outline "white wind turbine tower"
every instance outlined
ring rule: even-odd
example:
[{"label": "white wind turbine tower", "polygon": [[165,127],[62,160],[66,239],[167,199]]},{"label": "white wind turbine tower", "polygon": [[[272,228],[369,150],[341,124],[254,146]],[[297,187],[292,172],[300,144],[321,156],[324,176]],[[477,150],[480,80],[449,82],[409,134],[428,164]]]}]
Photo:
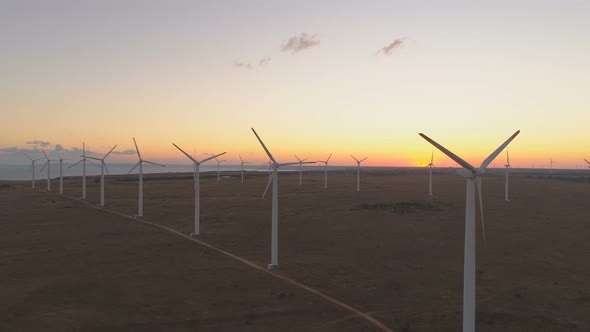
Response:
[{"label": "white wind turbine tower", "polygon": [[35,162],[43,159],[44,158],[33,159],[28,155],[25,153],[24,153],[27,158],[31,160],[32,164],[32,187],[34,190],[35,186]]},{"label": "white wind turbine tower", "polygon": [[509,159],[509,153],[508,151],[506,152],[507,156],[507,163],[503,166],[506,168],[505,179],[505,201],[509,201],[509,170],[511,167]]},{"label": "white wind turbine tower", "polygon": [[367,159],[369,157],[365,157],[364,159],[359,160],[353,156],[351,154],[351,156],[357,163],[357,192],[360,192],[360,165],[362,162],[363,161]]},{"label": "white wind turbine tower", "polygon": [[[253,128],[251,128],[260,143],[270,159],[272,163],[272,177],[269,178],[269,185],[272,181],[273,186],[272,203],[272,209],[271,240],[271,263],[267,265],[270,270],[278,266],[278,168],[282,166],[295,165],[299,164],[301,162],[278,163],[274,158],[261,139]],[[312,163],[314,162],[303,162],[305,164]]]},{"label": "white wind turbine tower", "polygon": [[219,160],[215,158],[215,159],[217,163],[217,180],[219,183],[220,179],[220,163],[224,162],[226,160]]},{"label": "white wind turbine tower", "polygon": [[465,177],[467,181],[466,192],[465,240],[464,249],[464,274],[463,297],[463,332],[475,332],[475,327],[476,290],[475,285],[476,274],[475,257],[475,204],[476,186],[479,198],[483,236],[485,241],[485,231],[483,217],[483,209],[481,191],[481,177],[485,172],[486,168],[497,156],[521,131],[517,131],[484,160],[479,168],[476,168],[422,133],[418,134],[464,168],[457,171],[458,174]]},{"label": "white wind turbine tower", "polygon": [[85,199],[86,197],[86,162],[88,162],[96,166],[98,166],[95,164],[87,159],[85,148],[85,144],[83,141],[83,154],[80,156],[82,159],[67,168],[71,168],[81,163],[82,163],[82,198]]},{"label": "white wind turbine tower", "polygon": [[244,181],[244,164],[248,162],[244,162],[240,154],[239,157],[241,161],[241,183],[245,182]]},{"label": "white wind turbine tower", "polygon": [[47,161],[41,169],[40,172],[43,171],[44,168],[47,167],[47,191],[49,192],[51,188],[50,169],[50,165],[51,161],[58,161],[56,160],[50,160],[49,158],[43,149],[42,148],[42,152],[47,160]]},{"label": "white wind turbine tower", "polygon": [[101,184],[100,201],[100,205],[101,207],[105,206],[104,201],[104,177],[105,169],[108,174],[108,168],[106,167],[105,160],[110,154],[117,146],[116,144],[103,158],[99,158],[86,156],[85,158],[87,158],[97,160],[101,162]]},{"label": "white wind turbine tower", "polygon": [[200,180],[199,167],[202,163],[220,156],[226,154],[226,152],[221,153],[204,159],[200,161],[197,160],[191,156],[174,143],[171,143],[179,150],[193,162],[194,176],[194,182],[195,200],[194,209],[195,207],[194,226],[194,233],[190,234],[193,236],[196,236],[200,234]]},{"label": "white wind turbine tower", "polygon": [[60,183],[59,181],[60,186],[59,193],[62,194],[63,194],[63,161],[68,159],[65,159],[61,158],[61,157],[57,151],[55,151],[56,155],[57,155],[60,167]]},{"label": "white wind turbine tower", "polygon": [[332,153],[331,153],[328,158],[324,161],[317,161],[325,164],[324,168],[325,178],[324,189],[327,189],[328,185],[327,174],[327,169],[328,163],[331,157]]},{"label": "white wind turbine tower", "polygon": [[[304,162],[309,159],[308,158],[302,159],[300,159],[296,154],[295,157],[299,162],[299,185],[302,185],[302,166],[303,162]],[[316,162],[311,162],[314,163]]]},{"label": "white wind turbine tower", "polygon": [[158,166],[165,167],[165,165],[160,164],[142,159],[141,155],[136,142],[135,138],[133,137],[134,143],[139,160],[130,170],[128,174],[132,172],[136,168],[139,166],[139,190],[138,209],[138,213],[137,217],[143,217],[143,163],[153,164]]},{"label": "white wind turbine tower", "polygon": [[433,151],[431,154],[431,160],[427,167],[429,167],[429,196],[432,196],[432,168],[436,166],[433,163]]}]

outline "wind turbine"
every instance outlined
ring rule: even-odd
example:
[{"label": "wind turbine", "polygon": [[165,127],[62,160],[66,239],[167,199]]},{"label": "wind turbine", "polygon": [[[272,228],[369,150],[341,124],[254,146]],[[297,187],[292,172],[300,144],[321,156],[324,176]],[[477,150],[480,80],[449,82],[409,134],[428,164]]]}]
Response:
[{"label": "wind turbine", "polygon": [[[586,162],[587,163],[590,165],[590,161],[586,160],[587,159],[584,159]],[[590,168],[590,166],[587,167]]]},{"label": "wind turbine", "polygon": [[61,158],[61,157],[57,151],[55,151],[56,155],[57,155],[60,167],[60,188],[59,193],[62,194],[63,194],[63,161],[68,159],[65,159]]},{"label": "wind turbine", "polygon": [[[272,210],[271,217],[272,215],[271,232],[271,263],[267,265],[269,269],[273,269],[278,266],[278,168],[282,166],[296,165],[302,162],[278,163],[274,158],[261,139],[253,128],[251,128],[256,137],[272,162],[272,177],[270,177],[267,186],[272,182],[273,186],[272,203]],[[303,162],[303,164],[314,163],[312,162]]]},{"label": "wind turbine", "polygon": [[44,158],[33,159],[28,155],[25,153],[24,153],[27,158],[31,160],[32,164],[32,187],[34,190],[35,186],[35,162],[43,159]]},{"label": "wind turbine", "polygon": [[324,161],[317,161],[325,164],[324,168],[325,178],[324,189],[327,189],[328,185],[327,174],[327,169],[328,163],[331,157],[332,153],[331,153],[328,158]]},{"label": "wind turbine", "polygon": [[219,160],[215,158],[215,159],[217,162],[217,180],[219,183],[220,179],[220,163],[226,161],[224,160]]},{"label": "wind turbine", "polygon": [[432,168],[436,166],[433,163],[433,151],[431,154],[431,160],[427,167],[429,167],[429,196],[432,196]]},{"label": "wind turbine", "polygon": [[137,217],[143,217],[143,163],[153,164],[158,166],[165,167],[165,165],[160,164],[142,159],[141,155],[136,142],[134,136],[133,139],[136,150],[139,160],[130,170],[128,173],[129,174],[136,168],[139,166],[139,192],[138,209],[138,213]]},{"label": "wind turbine", "polygon": [[550,159],[550,173],[552,173],[553,165],[555,162],[554,160]]},{"label": "wind turbine", "polygon": [[359,160],[353,156],[351,154],[351,156],[357,163],[357,192],[360,192],[360,165],[362,162],[363,161],[367,159],[369,157],[365,157],[364,159]]},{"label": "wind turbine", "polygon": [[200,161],[197,160],[191,156],[174,143],[171,143],[193,162],[194,174],[195,207],[194,226],[194,233],[190,234],[193,236],[196,236],[200,234],[200,185],[199,166],[203,163],[207,161],[215,158],[225,154],[226,152],[221,153],[204,159]]},{"label": "wind turbine", "polygon": [[497,156],[521,131],[518,130],[483,161],[480,167],[476,168],[422,133],[418,134],[464,168],[457,171],[458,174],[466,178],[467,183],[466,190],[465,242],[464,245],[464,268],[463,303],[463,332],[475,332],[475,309],[476,305],[475,296],[475,281],[476,277],[475,260],[475,195],[476,186],[479,198],[483,236],[485,241],[485,232],[483,216],[483,208],[481,192],[481,177],[485,172],[486,168]]},{"label": "wind turbine", "polygon": [[99,158],[86,156],[85,158],[87,158],[97,160],[101,162],[101,186],[100,201],[100,205],[102,208],[105,204],[104,203],[104,177],[105,169],[108,175],[108,168],[106,167],[105,160],[108,156],[117,146],[116,144],[109,152],[105,154],[103,158]]},{"label": "wind turbine", "polygon": [[507,157],[507,163],[503,166],[506,168],[505,181],[505,201],[509,201],[509,194],[508,196],[509,190],[509,170],[511,167],[509,160],[509,153],[510,152],[506,151]]},{"label": "wind turbine", "polygon": [[245,182],[244,181],[244,164],[248,162],[244,162],[240,154],[239,157],[241,161],[241,183]]},{"label": "wind turbine", "polygon": [[67,168],[71,168],[81,163],[82,163],[82,198],[85,199],[86,197],[86,162],[88,162],[96,166],[99,166],[88,160],[87,161],[88,156],[87,158],[85,148],[85,144],[83,141],[83,154],[80,156],[82,159]]},{"label": "wind turbine", "polygon": [[[295,154],[295,158],[299,161],[299,185],[302,185],[302,166],[303,162],[307,160],[309,158],[301,159],[296,155]],[[316,162],[312,162],[310,163],[314,163]]]},{"label": "wind turbine", "polygon": [[47,161],[41,169],[40,172],[43,171],[44,168],[47,167],[47,191],[49,192],[51,188],[50,169],[50,162],[53,161],[58,161],[56,160],[50,160],[49,158],[43,149],[42,148],[42,152],[47,160]]}]

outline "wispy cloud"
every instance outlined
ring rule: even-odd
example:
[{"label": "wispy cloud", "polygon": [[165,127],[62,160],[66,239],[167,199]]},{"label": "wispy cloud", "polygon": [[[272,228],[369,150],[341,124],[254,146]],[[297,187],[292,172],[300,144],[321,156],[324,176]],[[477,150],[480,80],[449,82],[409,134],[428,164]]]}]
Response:
[{"label": "wispy cloud", "polygon": [[47,141],[34,140],[32,141],[27,141],[26,144],[34,145],[38,145],[44,147],[46,147],[51,146],[51,142]]},{"label": "wispy cloud", "polygon": [[282,47],[282,52],[289,52],[292,54],[294,54],[309,48],[316,46],[320,44],[317,34],[310,35],[304,32],[297,36],[291,37]]},{"label": "wispy cloud", "polygon": [[234,63],[234,67],[240,69],[245,69],[250,70],[255,68],[256,67],[264,67],[270,63],[271,59],[270,57],[264,57],[258,61],[257,65],[247,62],[235,61]]},{"label": "wispy cloud", "polygon": [[398,39],[395,39],[393,42],[386,46],[380,49],[376,52],[376,55],[382,52],[383,52],[384,55],[389,55],[395,50],[398,48],[400,48],[405,42],[406,38],[402,38]]},{"label": "wispy cloud", "polygon": [[259,59],[258,66],[263,67],[269,64],[271,60],[271,58],[269,57],[265,57],[260,60]]},{"label": "wispy cloud", "polygon": [[235,68],[246,69],[252,69],[253,67],[251,63],[245,63],[237,61],[234,62],[234,66]]},{"label": "wispy cloud", "polygon": [[127,150],[117,151],[113,151],[112,154],[117,155],[135,155],[136,153],[136,151],[132,149],[125,149]]}]

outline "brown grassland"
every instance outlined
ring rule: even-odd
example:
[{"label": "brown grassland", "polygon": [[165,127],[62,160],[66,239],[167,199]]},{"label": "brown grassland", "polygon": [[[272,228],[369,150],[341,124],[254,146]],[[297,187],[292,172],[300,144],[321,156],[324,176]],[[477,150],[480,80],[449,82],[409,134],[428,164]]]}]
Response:
[{"label": "brown grassland", "polygon": [[[37,181],[38,190],[31,190],[29,181],[0,181],[0,331],[380,331],[367,321],[323,299],[207,247],[165,230],[91,207],[70,197],[81,197],[81,178],[66,178],[63,196],[55,194],[59,181],[53,180],[51,195],[43,191],[46,181]],[[296,173],[279,173],[279,273],[371,315],[395,331],[457,331],[461,330],[465,180],[452,174],[434,174],[434,197],[427,197],[427,173],[363,171],[360,194],[355,191],[356,177],[353,172],[331,172],[328,191],[323,189],[323,172],[306,172],[300,187]],[[513,176],[511,180],[511,202],[504,202],[504,177],[490,176],[482,179],[487,240],[483,241],[477,210],[477,331],[590,331],[590,183]],[[270,259],[271,200],[260,197],[268,178],[266,174],[247,173],[245,183],[241,185],[238,173],[231,172],[218,183],[213,173],[201,175],[201,240],[265,267]],[[192,176],[187,174],[149,174],[144,181],[144,219],[189,234],[193,229],[193,203]],[[133,216],[137,210],[137,176],[109,176],[106,183],[106,208]],[[89,176],[87,202],[97,205],[99,197],[99,183]]]}]

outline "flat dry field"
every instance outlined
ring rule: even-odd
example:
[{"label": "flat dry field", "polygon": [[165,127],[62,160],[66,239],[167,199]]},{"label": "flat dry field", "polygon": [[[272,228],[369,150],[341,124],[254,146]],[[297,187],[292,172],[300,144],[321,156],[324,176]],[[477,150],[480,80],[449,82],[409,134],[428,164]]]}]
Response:
[{"label": "flat dry field", "polygon": [[[0,191],[0,331],[381,331],[366,320],[307,291],[200,244],[160,228],[92,207],[68,197],[30,189],[30,182],[3,182]],[[434,198],[427,197],[427,173],[419,174],[369,171],[362,174],[360,194],[355,191],[356,176],[352,171],[329,174],[329,189],[323,190],[323,173],[305,173],[303,186],[298,186],[298,174],[279,174],[279,274],[307,285],[374,317],[394,331],[459,331],[461,327],[465,182],[460,176],[434,174]],[[589,331],[590,327],[590,183],[512,177],[511,202],[505,202],[502,176],[491,176],[483,179],[484,206],[487,242],[482,239],[478,211],[477,266],[477,331]],[[265,267],[270,261],[271,200],[259,198],[269,178],[264,174],[249,174],[241,185],[238,173],[217,182],[212,173],[201,175],[201,240]],[[191,175],[147,175],[144,184],[144,219],[189,235],[193,229],[193,196]],[[111,176],[106,181],[106,209],[132,215],[137,213],[137,176]],[[81,197],[81,178],[67,178],[64,193],[74,197]],[[96,205],[99,199],[99,183],[89,177],[87,202]],[[58,181],[52,181],[52,192],[57,191]],[[38,188],[45,188],[45,181],[37,181]]]}]

